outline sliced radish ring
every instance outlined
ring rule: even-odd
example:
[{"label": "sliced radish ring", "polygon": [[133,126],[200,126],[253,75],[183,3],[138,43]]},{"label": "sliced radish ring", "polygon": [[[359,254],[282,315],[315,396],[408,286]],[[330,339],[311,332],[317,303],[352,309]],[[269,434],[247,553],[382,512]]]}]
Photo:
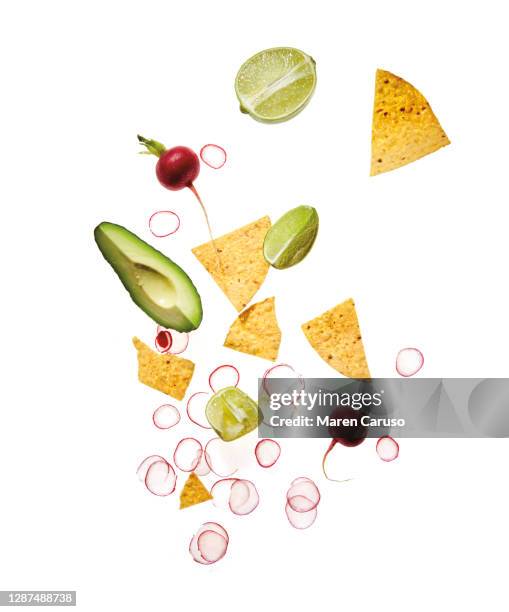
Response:
[{"label": "sliced radish ring", "polygon": [[153,416],[153,422],[156,427],[164,430],[169,429],[173,427],[179,423],[180,419],[180,414],[178,410],[175,406],[169,404],[165,404],[160,406],[154,411]]},{"label": "sliced radish ring", "polygon": [[215,482],[211,488],[209,493],[213,496],[212,504],[218,508],[225,509],[229,509],[229,502],[231,493],[231,489],[233,484],[238,479],[234,478],[225,478]]},{"label": "sliced radish ring", "polygon": [[155,340],[155,346],[157,350],[161,353],[165,353],[169,352],[172,346],[173,342],[173,338],[171,333],[167,330],[158,331]]},{"label": "sliced radish ring", "polygon": [[382,460],[386,462],[390,462],[396,459],[399,455],[399,445],[392,437],[388,436],[382,436],[377,442],[376,447],[376,451],[378,455]]},{"label": "sliced radish ring", "polygon": [[214,169],[219,169],[225,165],[227,159],[227,155],[225,149],[217,145],[213,144],[206,144],[201,148],[200,153],[200,157],[203,162],[210,167]]},{"label": "sliced radish ring", "polygon": [[177,468],[185,472],[191,472],[195,470],[199,464],[203,453],[203,449],[201,443],[194,438],[190,437],[181,439],[174,451],[173,460]]},{"label": "sliced radish ring", "polygon": [[154,237],[161,238],[167,237],[177,232],[180,226],[180,220],[178,216],[175,212],[167,210],[159,211],[152,214],[149,219],[149,228]]},{"label": "sliced radish ring", "polygon": [[206,405],[210,397],[210,392],[195,392],[188,400],[186,409],[189,420],[200,427],[207,429],[211,429],[205,416],[205,411]]},{"label": "sliced radish ring", "polygon": [[298,386],[302,391],[305,386],[303,377],[289,364],[281,363],[273,366],[266,370],[262,378],[263,379],[262,384],[263,388],[268,395],[271,395],[270,384],[270,380],[279,378],[290,379],[296,379],[298,382]]},{"label": "sliced radish ring", "polygon": [[158,325],[156,334],[155,345],[158,351],[162,353],[179,354],[185,351],[189,343],[189,334],[186,332],[180,332],[164,328]]},{"label": "sliced radish ring", "polygon": [[251,513],[259,504],[259,495],[255,486],[251,481],[238,479],[231,485],[231,491],[229,503],[230,510],[237,515],[246,515]]},{"label": "sliced radish ring", "polygon": [[320,501],[320,493],[315,483],[310,480],[301,480],[291,485],[291,486],[287,493],[287,501],[290,506],[295,512],[304,513],[309,511],[317,507]]},{"label": "sliced radish ring", "polygon": [[205,453],[202,451],[198,454],[200,454],[200,459],[198,464],[194,471],[198,476],[205,476],[209,474],[210,474],[211,470],[206,461],[205,457]]},{"label": "sliced radish ring", "polygon": [[227,540],[223,536],[212,530],[206,530],[199,535],[197,539],[197,546],[202,558],[210,564],[218,561],[223,558],[227,550],[228,544]]},{"label": "sliced radish ring", "polygon": [[146,477],[147,472],[151,464],[160,461],[167,461],[161,456],[157,455],[153,455],[144,459],[139,465],[136,472],[138,477],[141,482],[144,482]]},{"label": "sliced radish ring", "polygon": [[167,496],[174,492],[177,478],[175,472],[170,464],[166,460],[162,459],[151,463],[148,467],[145,478],[145,484],[147,489],[153,494],[157,496]]},{"label": "sliced radish ring", "polygon": [[235,366],[228,364],[220,365],[212,371],[209,377],[209,385],[213,392],[215,393],[224,388],[229,387],[237,387],[240,380],[240,374]]},{"label": "sliced radish ring", "polygon": [[289,521],[292,526],[297,529],[306,529],[310,527],[315,522],[317,515],[317,509],[316,507],[311,510],[307,512],[297,512],[292,509],[289,502],[286,503],[285,510],[286,514]]},{"label": "sliced radish ring", "polygon": [[[210,532],[214,533],[223,539],[226,544],[226,549],[229,542],[229,536],[225,529],[217,523],[211,522],[207,522],[200,527],[191,540],[189,547],[189,551],[194,560],[198,563],[206,565],[214,563],[216,561],[207,560],[200,551],[199,544],[199,537],[206,532]],[[203,541],[201,545],[204,551],[211,559],[213,551],[207,551],[206,539],[205,542],[205,547]]]},{"label": "sliced radish ring", "polygon": [[264,468],[271,468],[278,460],[281,453],[281,446],[274,440],[266,438],[268,439],[263,439],[258,442],[255,448],[255,456],[259,465]]},{"label": "sliced radish ring", "polygon": [[396,369],[399,375],[405,377],[410,377],[416,374],[424,365],[424,357],[422,353],[419,349],[410,347],[399,350],[396,359]]},{"label": "sliced radish ring", "polygon": [[234,464],[231,453],[228,449],[228,444],[216,437],[208,441],[205,447],[204,452],[206,461],[213,473],[222,478],[225,478],[233,475],[238,469],[238,465]]}]

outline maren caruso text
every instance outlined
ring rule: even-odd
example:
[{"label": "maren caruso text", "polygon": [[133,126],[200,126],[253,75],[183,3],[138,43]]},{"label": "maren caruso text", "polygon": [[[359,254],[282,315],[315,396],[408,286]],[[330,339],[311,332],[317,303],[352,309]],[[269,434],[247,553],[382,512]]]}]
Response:
[{"label": "maren caruso text", "polygon": [[361,417],[336,418],[326,415],[322,416],[318,415],[314,416],[304,415],[300,415],[292,417],[282,417],[278,414],[270,416],[270,426],[275,427],[346,427],[356,428],[360,426],[367,427],[405,427],[405,418],[372,417],[368,415],[364,415]]}]

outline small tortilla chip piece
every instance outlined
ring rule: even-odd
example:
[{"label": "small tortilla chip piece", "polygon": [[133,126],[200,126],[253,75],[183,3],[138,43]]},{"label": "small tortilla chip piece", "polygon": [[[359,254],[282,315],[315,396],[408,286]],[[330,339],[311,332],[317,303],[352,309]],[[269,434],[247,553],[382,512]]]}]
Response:
[{"label": "small tortilla chip piece", "polygon": [[354,302],[351,298],[312,320],[302,325],[302,329],[311,345],[322,358],[332,367],[345,376],[351,378],[371,378],[364,350]]},{"label": "small tortilla chip piece", "polygon": [[261,302],[254,304],[241,313],[231,326],[224,343],[225,347],[273,361],[277,359],[281,338],[281,331],[278,325],[275,310],[275,298],[271,297]]},{"label": "small tortilla chip piece", "polygon": [[213,499],[213,497],[195,473],[194,472],[189,475],[180,494],[180,509],[182,509]]},{"label": "small tortilla chip piece", "polygon": [[167,394],[180,401],[184,397],[193,375],[195,365],[192,361],[174,355],[166,354],[159,354],[152,350],[138,338],[134,337],[133,343],[137,351],[138,361],[138,375],[139,381],[148,386]]},{"label": "small tortilla chip piece", "polygon": [[239,312],[243,310],[251,300],[262,284],[267,274],[269,266],[263,255],[263,243],[266,234],[271,225],[270,218],[266,216],[254,222],[216,239],[192,249],[193,253]]},{"label": "small tortilla chip piece", "polygon": [[413,86],[401,78],[385,70],[377,69],[376,78],[372,130],[371,176],[396,169],[434,152],[451,143],[424,96]]}]

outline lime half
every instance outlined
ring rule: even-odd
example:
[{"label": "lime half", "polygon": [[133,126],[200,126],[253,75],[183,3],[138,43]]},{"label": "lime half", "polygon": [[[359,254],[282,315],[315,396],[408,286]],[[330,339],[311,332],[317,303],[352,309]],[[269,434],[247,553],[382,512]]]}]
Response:
[{"label": "lime half", "polygon": [[265,259],[269,264],[278,269],[288,268],[302,261],[314,244],[319,226],[319,218],[315,208],[303,205],[295,208],[286,213],[270,228],[265,237],[263,251]]},{"label": "lime half", "polygon": [[316,83],[316,64],[312,57],[297,49],[288,47],[279,47],[262,51],[253,56],[242,65],[236,77],[235,88],[240,104],[241,111],[250,115],[255,119],[264,122],[280,122],[290,119],[302,110],[313,94]]}]

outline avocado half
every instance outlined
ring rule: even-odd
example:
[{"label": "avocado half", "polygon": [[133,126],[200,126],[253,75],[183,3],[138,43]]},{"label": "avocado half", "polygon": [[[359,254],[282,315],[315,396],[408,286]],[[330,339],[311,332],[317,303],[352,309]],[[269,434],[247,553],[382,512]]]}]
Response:
[{"label": "avocado half", "polygon": [[110,222],[102,222],[95,229],[94,234],[96,242],[102,254],[115,271],[134,302],[150,317],[161,326],[183,332],[188,332],[198,328],[202,320],[202,305],[200,295],[190,278],[177,264],[124,227]]}]

